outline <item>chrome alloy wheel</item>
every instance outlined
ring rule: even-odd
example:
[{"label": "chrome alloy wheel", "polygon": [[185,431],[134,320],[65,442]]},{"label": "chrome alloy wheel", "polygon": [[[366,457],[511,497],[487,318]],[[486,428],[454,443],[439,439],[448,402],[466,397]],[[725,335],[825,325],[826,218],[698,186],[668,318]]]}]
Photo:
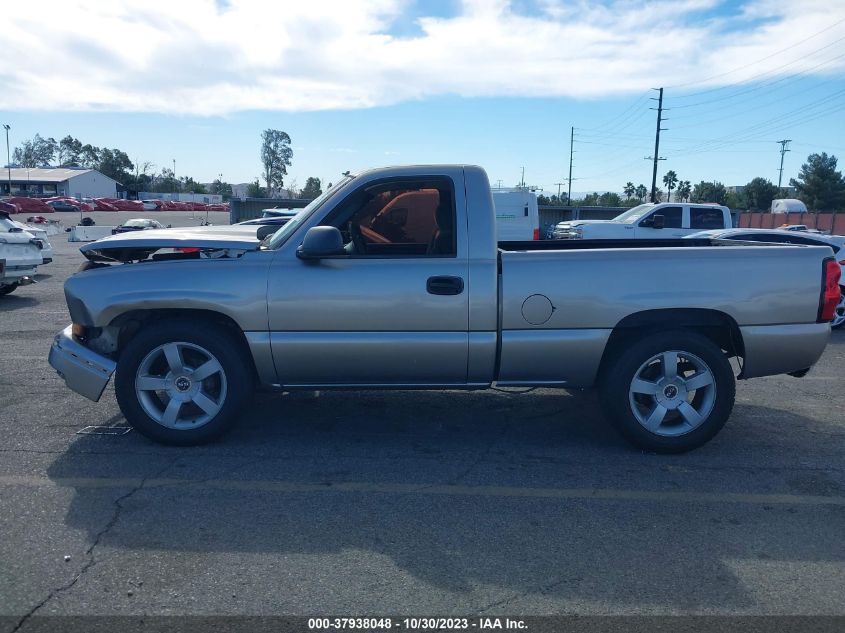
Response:
[{"label": "chrome alloy wheel", "polygon": [[219,412],[225,401],[227,389],[226,375],[221,364],[215,356],[199,345],[185,342],[169,342],[155,348],[146,355],[140,364],[135,379],[135,391],[138,401],[146,414],[160,425],[173,429],[195,429],[209,422]]},{"label": "chrome alloy wheel", "polygon": [[842,291],[839,302],[835,308],[835,312],[834,317],[831,323],[831,327],[838,327],[842,326],[845,321],[845,287],[841,288],[841,292]]},{"label": "chrome alloy wheel", "polygon": [[689,352],[673,350],[654,355],[642,364],[635,374],[629,388],[629,404],[636,419],[645,429],[659,436],[672,437],[689,433],[705,422],[712,411],[716,400],[716,385],[713,373],[704,361]]}]

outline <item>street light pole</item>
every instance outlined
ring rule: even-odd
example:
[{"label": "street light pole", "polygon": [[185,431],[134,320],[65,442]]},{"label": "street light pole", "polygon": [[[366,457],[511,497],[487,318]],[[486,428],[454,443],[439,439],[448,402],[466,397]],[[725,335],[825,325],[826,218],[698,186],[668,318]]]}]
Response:
[{"label": "street light pole", "polygon": [[10,125],[4,124],[3,126],[6,132],[7,157],[7,161],[9,196],[11,196],[11,171],[10,156],[9,135]]}]

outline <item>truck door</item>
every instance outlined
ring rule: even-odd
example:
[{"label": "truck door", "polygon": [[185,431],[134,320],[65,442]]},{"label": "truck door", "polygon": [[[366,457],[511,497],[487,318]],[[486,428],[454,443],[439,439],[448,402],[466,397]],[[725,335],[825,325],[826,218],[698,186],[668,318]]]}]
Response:
[{"label": "truck door", "polygon": [[[683,229],[683,210],[682,206],[663,206],[654,210],[639,220],[636,226],[635,233],[635,237],[639,239],[647,239],[676,238],[682,236],[688,232]],[[654,218],[657,215],[663,215],[663,228],[653,228]]]},{"label": "truck door", "polygon": [[459,183],[447,176],[371,180],[351,192],[320,223],[340,229],[348,257],[306,261],[296,258],[291,249],[274,258],[268,288],[270,335],[273,358],[280,383],[287,385],[461,385],[467,383],[469,300],[465,194],[462,177]]}]

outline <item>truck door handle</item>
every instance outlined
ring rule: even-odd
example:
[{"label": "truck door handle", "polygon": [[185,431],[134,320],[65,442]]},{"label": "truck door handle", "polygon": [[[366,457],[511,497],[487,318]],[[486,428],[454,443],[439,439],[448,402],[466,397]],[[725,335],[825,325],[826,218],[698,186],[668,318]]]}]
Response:
[{"label": "truck door handle", "polygon": [[463,278],[450,276],[434,276],[427,279],[427,292],[436,295],[458,295],[462,293],[464,288]]}]

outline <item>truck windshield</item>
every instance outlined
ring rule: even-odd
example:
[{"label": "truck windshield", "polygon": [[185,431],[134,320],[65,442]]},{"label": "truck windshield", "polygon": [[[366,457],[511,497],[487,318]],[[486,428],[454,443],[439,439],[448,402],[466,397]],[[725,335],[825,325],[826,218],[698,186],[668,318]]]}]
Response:
[{"label": "truck windshield", "polygon": [[342,190],[347,183],[353,179],[353,176],[348,176],[316,198],[277,231],[267,238],[262,247],[269,249],[274,249],[279,247],[286,242],[290,235],[294,233],[298,226],[312,215],[316,211],[328,200],[338,192]]},{"label": "truck windshield", "polygon": [[645,203],[632,208],[613,219],[616,222],[631,224],[636,222],[655,206],[653,203]]}]

